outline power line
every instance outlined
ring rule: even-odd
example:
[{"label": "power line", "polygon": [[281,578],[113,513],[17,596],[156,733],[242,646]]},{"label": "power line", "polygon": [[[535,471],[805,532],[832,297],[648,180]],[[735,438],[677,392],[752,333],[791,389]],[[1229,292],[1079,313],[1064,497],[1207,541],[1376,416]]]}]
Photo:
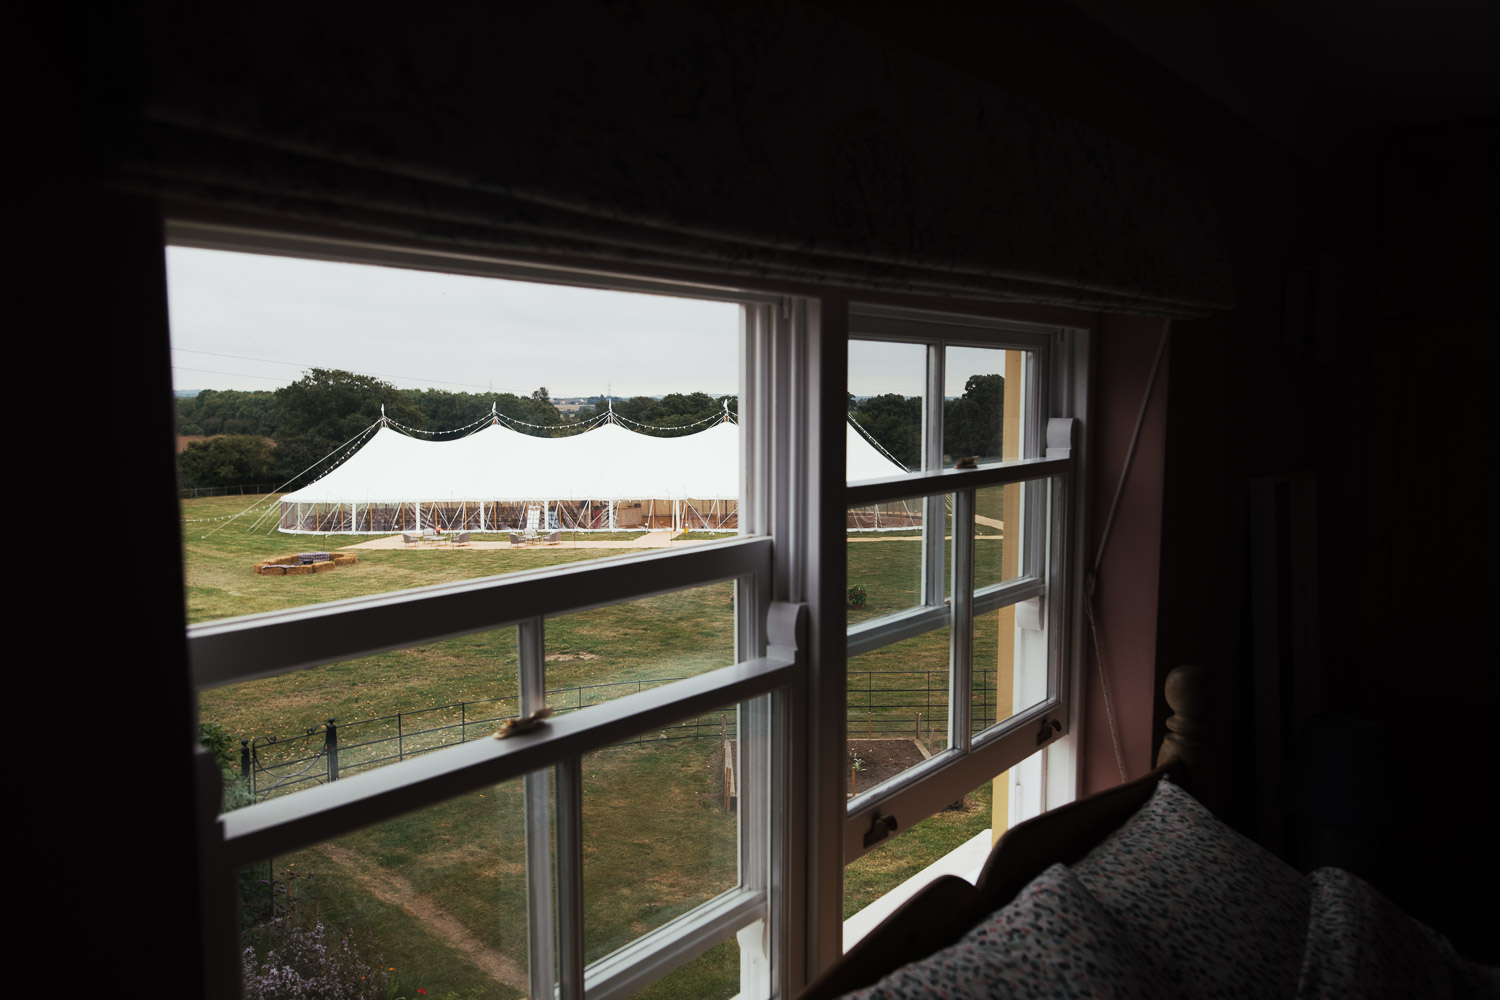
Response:
[{"label": "power line", "polygon": [[262,376],[238,373],[233,373],[214,370],[202,369],[173,365],[171,370],[202,373],[217,374],[238,378],[252,378],[273,381],[280,383],[284,380],[266,376]]}]

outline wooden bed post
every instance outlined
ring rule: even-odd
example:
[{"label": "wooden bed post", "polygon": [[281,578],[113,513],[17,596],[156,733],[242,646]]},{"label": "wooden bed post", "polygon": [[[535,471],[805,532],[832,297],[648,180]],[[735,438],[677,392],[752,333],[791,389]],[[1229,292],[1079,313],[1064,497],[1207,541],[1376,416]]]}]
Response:
[{"label": "wooden bed post", "polygon": [[1164,721],[1167,731],[1156,760],[1157,768],[1173,765],[1180,784],[1216,814],[1223,803],[1223,768],[1217,748],[1214,721],[1216,717],[1216,680],[1211,671],[1201,665],[1176,666],[1167,676],[1164,686],[1165,699],[1174,713]]}]

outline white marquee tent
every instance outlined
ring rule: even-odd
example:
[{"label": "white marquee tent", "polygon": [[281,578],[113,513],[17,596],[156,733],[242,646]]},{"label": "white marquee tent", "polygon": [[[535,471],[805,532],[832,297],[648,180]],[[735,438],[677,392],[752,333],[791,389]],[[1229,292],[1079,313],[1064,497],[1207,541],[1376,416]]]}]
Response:
[{"label": "white marquee tent", "polygon": [[[381,426],[355,454],[314,482],[281,498],[280,530],[295,533],[377,533],[438,528],[447,531],[518,531],[526,525],[529,508],[540,506],[547,529],[608,530],[617,528],[734,529],[739,495],[740,439],[738,426],[727,421],[696,433],[671,438],[649,437],[611,422],[569,437],[543,438],[523,434],[497,423],[454,441],[426,441]],[[877,478],[904,471],[881,454],[850,424],[847,439],[849,479]]]}]

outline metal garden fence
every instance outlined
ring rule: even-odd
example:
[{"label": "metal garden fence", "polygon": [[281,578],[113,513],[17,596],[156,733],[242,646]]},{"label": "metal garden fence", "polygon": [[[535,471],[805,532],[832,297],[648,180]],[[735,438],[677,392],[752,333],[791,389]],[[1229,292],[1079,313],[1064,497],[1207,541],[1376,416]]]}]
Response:
[{"label": "metal garden fence", "polygon": [[[489,737],[500,723],[519,714],[516,697],[460,702],[344,723],[332,718],[299,734],[241,739],[240,775],[255,801],[303,788],[476,739]],[[547,691],[547,703],[561,714],[681,679],[677,677],[559,687]],[[734,717],[713,712],[638,736],[617,746],[641,746],[696,738],[737,738]]]},{"label": "metal garden fence", "polygon": [[[254,801],[322,783],[450,746],[490,736],[500,723],[519,714],[516,697],[465,701],[343,723],[331,718],[298,734],[241,739],[240,774]],[[948,672],[943,670],[851,671],[848,683],[848,734],[850,738],[930,738],[947,732],[949,709]],[[547,691],[547,703],[561,714],[681,679],[667,677],[560,687]],[[736,737],[733,713],[710,713],[638,737],[619,746],[647,746],[688,739]],[[975,730],[996,722],[994,679],[985,671],[974,671],[972,716]]]}]

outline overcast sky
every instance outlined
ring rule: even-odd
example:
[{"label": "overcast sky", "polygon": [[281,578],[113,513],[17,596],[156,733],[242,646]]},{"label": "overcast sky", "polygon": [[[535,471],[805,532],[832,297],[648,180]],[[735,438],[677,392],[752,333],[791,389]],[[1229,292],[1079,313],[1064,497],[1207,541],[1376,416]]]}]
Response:
[{"label": "overcast sky", "polygon": [[[360,265],[171,247],[167,249],[174,388],[267,390],[291,383],[311,367],[340,368],[378,376],[399,387],[527,394],[544,385],[555,398],[611,393],[622,396],[701,391],[720,396],[738,391],[738,305]],[[918,396],[922,390],[922,347],[856,342],[850,352],[850,389],[858,395],[892,392]],[[950,353],[947,395],[961,395],[968,374],[1002,351],[964,351],[980,360],[962,364],[956,351]]]}]

